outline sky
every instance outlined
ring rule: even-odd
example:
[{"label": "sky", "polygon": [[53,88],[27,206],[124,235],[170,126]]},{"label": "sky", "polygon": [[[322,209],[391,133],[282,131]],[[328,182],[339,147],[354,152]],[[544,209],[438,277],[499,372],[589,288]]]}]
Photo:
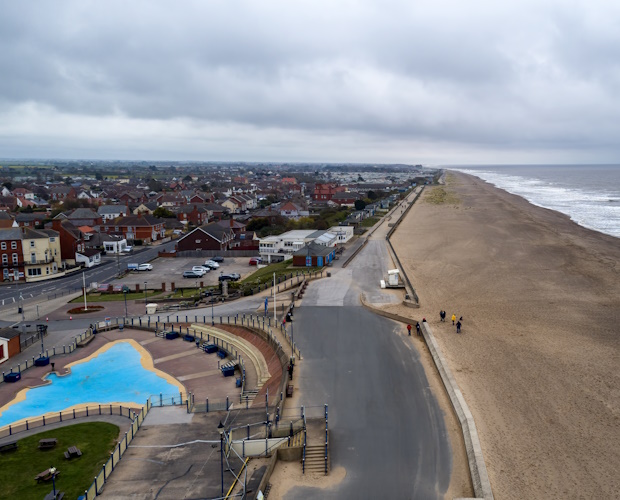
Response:
[{"label": "sky", "polygon": [[430,165],[504,163],[620,163],[620,3],[616,0],[420,0],[285,0],[181,0],[96,0],[0,0],[0,158],[16,158],[403,163]]}]

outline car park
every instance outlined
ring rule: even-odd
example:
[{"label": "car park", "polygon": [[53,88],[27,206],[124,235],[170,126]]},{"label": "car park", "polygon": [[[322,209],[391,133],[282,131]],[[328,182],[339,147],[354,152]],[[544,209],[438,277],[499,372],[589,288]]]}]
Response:
[{"label": "car park", "polygon": [[199,274],[202,276],[208,272],[210,271],[210,269],[204,266],[193,266],[191,270]]},{"label": "car park", "polygon": [[227,281],[236,281],[241,277],[237,274],[235,273],[231,273],[229,274],[221,274],[218,278],[220,282]]},{"label": "car park", "polygon": [[262,258],[258,257],[251,257],[249,261],[249,265],[257,265],[261,263],[262,263]]},{"label": "car park", "polygon": [[218,263],[212,260],[207,260],[206,262],[205,260],[204,266],[205,266],[211,269],[216,269],[220,267]]},{"label": "car park", "polygon": [[141,265],[140,263],[137,269],[139,271],[151,271],[153,270],[153,266],[151,264],[147,263],[142,263]]},{"label": "car park", "polygon": [[183,272],[183,278],[199,278],[203,276],[205,274],[203,273],[201,274],[195,271],[191,270],[188,270]]}]

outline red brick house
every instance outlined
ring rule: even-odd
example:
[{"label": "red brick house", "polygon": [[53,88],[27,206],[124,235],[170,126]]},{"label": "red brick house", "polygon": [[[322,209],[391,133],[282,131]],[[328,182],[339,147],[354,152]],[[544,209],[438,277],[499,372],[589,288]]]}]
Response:
[{"label": "red brick house", "polygon": [[343,186],[337,186],[334,184],[316,184],[314,189],[313,198],[316,201],[327,201],[331,200],[336,193],[343,192],[346,190]]},{"label": "red brick house", "polygon": [[223,226],[215,222],[198,227],[178,240],[177,249],[178,252],[185,251],[215,250],[221,251],[230,249],[234,241],[235,237],[233,230],[228,226]]},{"label": "red brick house", "polygon": [[2,269],[2,277],[3,281],[10,280],[18,280],[20,275],[24,276],[24,267],[22,245],[22,237],[20,228],[7,228],[0,231],[0,261]]},{"label": "red brick house", "polygon": [[61,259],[64,265],[65,264],[75,265],[76,252],[82,252],[86,249],[84,238],[80,230],[70,221],[66,219],[54,219],[52,222],[52,229],[59,233],[61,252]]},{"label": "red brick house", "polygon": [[187,205],[179,207],[175,211],[177,216],[177,220],[182,223],[186,224],[190,223],[196,226],[202,226],[208,222],[208,213],[206,209],[201,205],[197,204]]},{"label": "red brick house", "polygon": [[113,221],[107,221],[103,227],[105,232],[109,234],[122,234],[128,241],[141,240],[145,243],[149,243],[161,239],[165,236],[165,221],[151,215],[146,215],[138,214],[119,218]]},{"label": "red brick house", "polygon": [[77,195],[76,191],[73,187],[69,186],[56,186],[51,188],[50,189],[50,196],[51,200],[58,201],[66,199],[75,199]]}]

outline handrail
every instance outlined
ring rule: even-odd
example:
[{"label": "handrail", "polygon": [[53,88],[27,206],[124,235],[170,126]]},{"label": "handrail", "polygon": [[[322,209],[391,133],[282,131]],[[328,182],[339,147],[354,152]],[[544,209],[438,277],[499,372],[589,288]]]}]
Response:
[{"label": "handrail", "polygon": [[239,476],[240,476],[247,464],[250,458],[248,457],[247,457],[244,462],[240,470],[238,475],[235,475],[235,479],[232,484],[230,488],[226,494],[224,498],[225,499],[229,498],[229,497],[232,492],[238,481]]}]

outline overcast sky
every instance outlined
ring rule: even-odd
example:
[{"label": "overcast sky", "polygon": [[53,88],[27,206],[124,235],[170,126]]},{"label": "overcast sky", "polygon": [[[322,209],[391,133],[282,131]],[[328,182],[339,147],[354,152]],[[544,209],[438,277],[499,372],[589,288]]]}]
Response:
[{"label": "overcast sky", "polygon": [[203,160],[399,162],[432,164],[477,163],[620,163],[620,3],[616,0],[452,0],[173,1],[0,0],[0,157]]}]

